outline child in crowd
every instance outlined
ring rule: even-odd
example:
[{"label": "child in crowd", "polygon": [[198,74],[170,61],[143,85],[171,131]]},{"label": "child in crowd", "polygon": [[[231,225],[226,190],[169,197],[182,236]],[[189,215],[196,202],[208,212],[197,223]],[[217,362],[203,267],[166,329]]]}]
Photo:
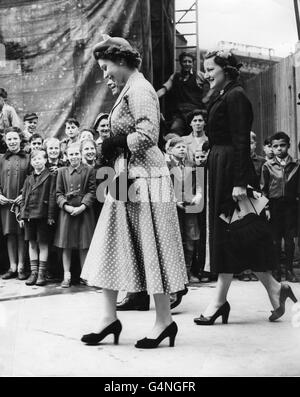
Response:
[{"label": "child in crowd", "polygon": [[266,160],[265,158],[256,154],[257,143],[256,139],[257,139],[256,135],[252,130],[250,133],[250,153],[251,157],[254,167],[258,180],[259,181],[260,181],[261,175],[262,167]]},{"label": "child in crowd", "polygon": [[210,272],[204,270],[206,259],[207,243],[206,239],[207,229],[206,211],[207,183],[207,160],[210,148],[209,146],[209,142],[205,141],[200,148],[195,151],[193,161],[196,167],[202,168],[203,172],[203,178],[204,182],[203,186],[204,198],[204,206],[203,211],[201,211],[199,215],[200,235],[200,240],[198,245],[197,243],[197,248],[196,263],[198,267],[201,271],[201,277],[200,281],[204,283],[212,281],[216,277]]},{"label": "child in crowd", "polygon": [[202,148],[198,148],[194,153],[193,163],[197,166],[199,167],[203,166],[203,168],[206,164],[208,155],[208,151],[203,150],[203,146]]},{"label": "child in crowd", "polygon": [[299,164],[289,155],[290,139],[288,135],[283,132],[279,132],[271,137],[272,150],[274,154],[274,158],[264,163],[262,170],[261,186],[263,194],[269,199],[269,208],[266,214],[270,220],[274,237],[273,237],[276,250],[277,264],[278,274],[275,275],[278,280],[281,280],[281,268],[280,264],[281,248],[282,238],[284,241],[286,256],[286,281],[296,282],[297,278],[293,271],[293,260],[295,247],[294,238],[296,237],[297,221],[297,205],[299,182],[298,184],[299,174]]},{"label": "child in crowd", "polygon": [[40,150],[43,148],[43,139],[41,135],[37,133],[35,133],[30,137],[29,141],[30,145],[30,152],[32,153],[33,151]]},{"label": "child in crowd", "polygon": [[205,110],[198,109],[193,111],[187,115],[187,122],[188,126],[192,128],[192,132],[187,136],[183,137],[187,146],[187,159],[191,162],[193,162],[195,151],[201,149],[203,143],[207,141],[208,139],[205,133],[205,119],[207,114]]},{"label": "child in crowd", "polygon": [[88,139],[93,141],[94,139],[94,135],[95,131],[92,129],[86,128],[82,130],[81,129],[80,136],[80,140],[79,138],[80,142],[81,142]]},{"label": "child in crowd", "polygon": [[71,254],[73,249],[79,249],[81,266],[83,265],[93,234],[95,226],[95,219],[93,205],[95,198],[96,183],[95,182],[95,172],[93,168],[85,164],[82,164],[81,158],[80,145],[77,143],[70,144],[67,150],[67,155],[70,165],[59,169],[57,175],[56,194],[57,204],[60,207],[54,244],[57,248],[62,248],[63,252],[64,279],[61,285],[64,289],[70,287],[71,283]]},{"label": "child in crowd", "polygon": [[17,219],[22,198],[21,191],[26,177],[29,173],[30,163],[29,155],[24,152],[20,147],[21,143],[20,137],[21,131],[18,127],[9,127],[5,132],[5,142],[7,146],[7,151],[0,160],[0,195],[1,217],[2,229],[3,235],[7,237],[7,245],[10,267],[8,271],[3,275],[2,279],[9,279],[17,277],[21,280],[27,279],[26,273],[24,265],[24,233]]},{"label": "child in crowd", "polygon": [[80,131],[79,130],[80,125],[78,121],[74,118],[70,118],[66,120],[65,127],[65,133],[67,137],[66,141],[67,149],[70,144],[78,142],[79,138]]},{"label": "child in crowd", "polygon": [[265,154],[265,160],[268,161],[274,158],[274,154],[273,151],[270,137],[269,137],[265,139],[264,143],[263,150]]},{"label": "child in crowd", "polygon": [[97,155],[96,144],[94,140],[88,139],[84,139],[86,140],[81,141],[80,147],[82,155],[82,163],[93,167],[94,169],[96,166],[96,159]]},{"label": "child in crowd", "polygon": [[55,189],[56,182],[55,177],[46,167],[47,156],[45,150],[33,150],[31,154],[31,165],[34,171],[26,178],[22,192],[21,213],[22,225],[25,230],[25,240],[29,242],[29,253],[31,273],[29,278],[26,282],[26,285],[35,285],[42,286],[46,284],[46,275],[48,255],[48,250],[50,231],[49,227],[55,223],[56,204]]},{"label": "child in crowd", "polygon": [[[58,169],[66,166],[66,161],[63,161],[61,157],[61,145],[60,141],[56,138],[47,138],[44,142],[44,146],[47,153],[47,159],[46,166],[53,175],[57,175]],[[62,265],[61,264],[61,256],[59,253],[57,248],[53,246],[54,235],[55,231],[55,224],[49,227],[50,231],[49,236],[49,253],[47,271],[47,280],[58,279],[60,278]]]},{"label": "child in crowd", "polygon": [[[187,147],[184,138],[178,137],[170,139],[169,147],[171,151],[171,159],[168,163],[175,190],[175,195],[177,200],[178,214],[179,221],[183,243],[187,271],[190,282],[199,282],[199,271],[195,274],[192,273],[192,268],[193,258],[199,245],[200,235],[199,213],[201,212],[200,206],[204,197],[202,186],[196,186],[195,166],[187,160]],[[196,206],[199,211],[190,212],[191,207]]]},{"label": "child in crowd", "polygon": [[44,144],[47,155],[47,159],[46,166],[49,170],[52,173],[57,174],[58,168],[65,166],[65,162],[60,158],[61,153],[60,148],[60,141],[56,138],[49,138],[45,140]]},{"label": "child in crowd", "polygon": [[26,113],[23,119],[24,123],[23,136],[23,140],[26,146],[27,142],[29,147],[29,141],[31,137],[35,132],[37,128],[38,121],[38,117],[36,113]]},{"label": "child in crowd", "polygon": [[[254,188],[260,190],[260,182],[263,164],[266,162],[265,158],[256,154],[257,143],[256,139],[257,139],[256,135],[252,130],[250,133],[250,154],[253,166],[253,169],[251,181],[251,182],[248,183]],[[258,279],[256,275],[250,270],[246,270],[239,275],[238,276],[239,280],[244,281],[258,281]]]}]

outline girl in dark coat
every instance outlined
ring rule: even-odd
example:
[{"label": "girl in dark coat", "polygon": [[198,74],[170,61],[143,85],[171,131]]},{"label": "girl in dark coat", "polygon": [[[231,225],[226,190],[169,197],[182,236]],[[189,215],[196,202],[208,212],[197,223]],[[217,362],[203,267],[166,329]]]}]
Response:
[{"label": "girl in dark coat", "polygon": [[21,140],[20,135],[21,130],[16,127],[10,127],[5,132],[5,142],[8,148],[6,152],[0,160],[0,194],[1,216],[2,228],[4,236],[7,236],[7,244],[10,266],[9,270],[4,274],[3,279],[8,279],[16,277],[23,280],[26,278],[24,267],[24,233],[16,219],[16,214],[12,211],[14,207],[18,212],[22,197],[21,190],[27,175],[29,174],[30,166],[30,162],[29,155],[20,149]]},{"label": "girl in dark coat", "polygon": [[63,249],[63,256],[64,278],[62,285],[63,289],[69,287],[71,282],[71,275],[70,271],[71,265],[71,257],[72,249],[78,249],[80,254],[80,261],[82,266],[83,264],[94,232],[95,224],[95,219],[93,205],[95,198],[96,183],[95,180],[95,172],[93,168],[87,165],[81,163],[80,143],[70,144],[67,150],[67,156],[71,166],[60,168],[57,175],[56,194],[57,203],[60,209],[57,224],[57,228],[54,243],[55,246]]},{"label": "girl in dark coat", "polygon": [[250,156],[250,134],[253,118],[252,106],[238,80],[240,65],[233,54],[229,52],[220,51],[207,54],[205,62],[206,77],[215,93],[209,107],[207,130],[211,149],[208,161],[209,187],[209,230],[210,262],[211,270],[219,274],[216,293],[203,315],[193,321],[199,325],[212,325],[217,317],[222,316],[223,323],[227,323],[230,307],[227,301],[227,295],[234,273],[239,273],[249,268],[254,271],[267,290],[274,311],[268,320],[273,321],[282,316],[285,310],[285,300],[289,297],[296,300],[289,286],[278,283],[268,271],[274,269],[275,264],[272,253],[272,239],[264,240],[255,245],[250,255],[244,258],[236,256],[229,245],[226,230],[228,225],[220,218],[221,214],[229,215],[236,202],[247,198],[247,187],[253,179],[253,167]]}]

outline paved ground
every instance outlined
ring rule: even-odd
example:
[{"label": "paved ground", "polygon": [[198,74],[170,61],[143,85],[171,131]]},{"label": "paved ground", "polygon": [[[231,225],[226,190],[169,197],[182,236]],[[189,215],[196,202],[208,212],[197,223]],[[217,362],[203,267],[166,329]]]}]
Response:
[{"label": "paved ground", "polygon": [[[135,341],[145,336],[154,319],[153,300],[150,312],[121,312],[119,317],[123,324],[120,345],[115,346],[110,343],[112,336],[108,337],[101,346],[89,347],[84,345],[79,341],[82,334],[93,330],[101,313],[102,292],[84,287],[72,287],[69,291],[63,290],[56,284],[45,287],[27,287],[23,282],[15,280],[4,281],[0,280],[0,376],[152,376],[300,376],[300,307],[295,307],[291,301],[287,301],[287,312],[281,321],[272,324],[267,320],[271,309],[265,291],[259,283],[234,281],[229,297],[232,307],[228,325],[221,325],[220,320],[212,327],[201,327],[193,324],[193,317],[200,314],[209,301],[214,288],[214,284],[192,287],[180,306],[174,310],[174,318],[180,328],[175,348],[168,348],[165,343],[161,348],[147,351],[134,348]],[[300,300],[300,283],[291,285]]]}]

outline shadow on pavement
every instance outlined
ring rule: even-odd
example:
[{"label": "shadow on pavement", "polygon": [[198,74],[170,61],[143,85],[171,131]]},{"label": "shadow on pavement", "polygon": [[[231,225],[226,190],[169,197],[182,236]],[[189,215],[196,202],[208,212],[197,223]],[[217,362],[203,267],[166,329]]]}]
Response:
[{"label": "shadow on pavement", "polygon": [[[61,288],[59,283],[52,283],[42,287],[35,286],[31,287],[27,287],[31,289],[26,293],[23,291],[18,290],[14,291],[10,291],[2,297],[0,295],[0,302],[6,301],[10,301],[37,298],[55,295],[69,294],[73,294],[91,291],[97,292],[101,292],[101,288],[90,287],[83,285],[73,285],[69,288]],[[0,286],[0,291],[10,286],[7,284]],[[16,285],[13,286],[16,287]]]}]

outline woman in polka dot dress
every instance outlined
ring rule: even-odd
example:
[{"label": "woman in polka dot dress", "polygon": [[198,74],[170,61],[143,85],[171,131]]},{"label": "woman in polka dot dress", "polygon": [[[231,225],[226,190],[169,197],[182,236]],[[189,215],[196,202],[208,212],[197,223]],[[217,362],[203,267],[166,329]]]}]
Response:
[{"label": "woman in polka dot dress", "polygon": [[131,47],[125,39],[106,36],[105,40],[94,46],[94,55],[109,85],[123,88],[110,114],[111,137],[103,142],[102,153],[108,158],[113,158],[116,175],[124,171],[124,156],[129,152],[128,177],[134,181],[129,190],[135,192],[134,199],[125,201],[116,200],[112,194],[108,193],[94,234],[81,276],[89,285],[103,288],[104,312],[96,333],[84,335],[81,340],[88,344],[97,344],[109,334],[113,334],[117,343],[122,326],[116,315],[116,301],[119,290],[134,292],[146,291],[154,296],[156,312],[156,319],[154,327],[147,337],[137,342],[135,346],[139,348],[156,348],[162,340],[169,337],[170,346],[173,346],[178,326],[171,319],[169,294],[184,290],[187,279],[184,257],[178,221],[174,194],[169,172],[162,153],[157,146],[159,131],[159,101],[153,87],[138,70],[141,61],[139,53]]}]

